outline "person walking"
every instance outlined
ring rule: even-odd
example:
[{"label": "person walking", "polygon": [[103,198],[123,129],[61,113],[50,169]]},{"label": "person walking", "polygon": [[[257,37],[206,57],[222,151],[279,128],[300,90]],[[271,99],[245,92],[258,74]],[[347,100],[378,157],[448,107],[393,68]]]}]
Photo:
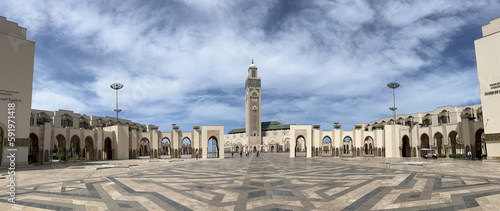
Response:
[{"label": "person walking", "polygon": [[472,158],[472,154],[471,151],[468,151],[467,154],[469,160],[473,159]]}]

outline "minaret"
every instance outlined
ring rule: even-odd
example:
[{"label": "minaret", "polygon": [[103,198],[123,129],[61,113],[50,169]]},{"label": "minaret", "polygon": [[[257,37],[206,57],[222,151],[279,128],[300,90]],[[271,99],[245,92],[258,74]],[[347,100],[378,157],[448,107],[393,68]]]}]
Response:
[{"label": "minaret", "polygon": [[245,83],[245,91],[246,95],[245,99],[246,125],[246,133],[248,138],[248,142],[250,147],[249,150],[253,150],[253,147],[256,146],[262,145],[261,126],[261,80],[258,76],[258,71],[257,67],[253,63],[253,58],[252,63],[248,69],[248,76]]}]

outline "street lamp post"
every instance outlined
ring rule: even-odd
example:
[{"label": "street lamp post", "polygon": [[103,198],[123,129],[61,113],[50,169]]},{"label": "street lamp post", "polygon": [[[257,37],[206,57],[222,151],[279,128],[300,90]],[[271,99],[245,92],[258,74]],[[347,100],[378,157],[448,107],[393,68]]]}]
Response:
[{"label": "street lamp post", "polygon": [[392,83],[388,83],[387,86],[392,89],[393,89],[393,107],[389,109],[394,112],[394,116],[393,121],[394,119],[394,124],[396,124],[396,110],[397,108],[395,106],[395,89],[399,87],[400,85],[399,83],[393,82]]},{"label": "street lamp post", "polygon": [[116,90],[116,109],[114,110],[116,113],[116,123],[118,126],[118,121],[119,121],[118,117],[118,113],[122,111],[121,109],[118,109],[118,90],[124,87],[123,86],[123,85],[119,83],[114,83],[110,85],[111,88],[115,90]]}]

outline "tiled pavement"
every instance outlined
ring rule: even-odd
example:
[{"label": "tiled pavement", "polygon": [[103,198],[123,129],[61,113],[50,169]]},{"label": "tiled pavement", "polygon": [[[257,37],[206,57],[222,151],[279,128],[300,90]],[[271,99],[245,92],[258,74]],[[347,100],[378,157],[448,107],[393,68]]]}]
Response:
[{"label": "tiled pavement", "polygon": [[[16,195],[16,205],[6,201],[7,195],[0,195],[0,210],[48,209],[53,210],[299,210],[492,210],[498,210],[500,206],[500,163],[446,159],[432,160],[369,158],[358,159],[322,158],[289,158],[287,154],[261,154],[260,158],[252,154],[250,158],[235,156],[235,158],[200,160],[187,160],[175,162],[148,162],[144,160],[113,161],[110,163],[123,163],[130,164],[129,168],[87,169],[66,168],[76,163],[57,163],[47,166],[26,167],[19,170],[16,175],[17,186]],[[4,184],[0,189],[0,193],[7,193]],[[423,161],[426,163],[413,163],[407,161]],[[0,169],[4,173],[7,169]],[[94,162],[89,164],[104,163]]]}]

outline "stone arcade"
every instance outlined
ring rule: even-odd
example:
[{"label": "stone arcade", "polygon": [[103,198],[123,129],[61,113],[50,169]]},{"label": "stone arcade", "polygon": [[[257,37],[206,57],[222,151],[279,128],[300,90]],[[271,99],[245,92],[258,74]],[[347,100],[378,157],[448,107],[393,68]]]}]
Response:
[{"label": "stone arcade", "polygon": [[339,157],[421,157],[420,149],[425,148],[433,149],[439,154],[448,157],[472,152],[474,158],[481,159],[481,155],[487,152],[484,140],[483,114],[481,105],[473,105],[461,107],[443,106],[433,111],[408,115],[404,114],[396,115],[396,122],[392,116],[384,118],[365,124],[356,124],[353,130],[349,131],[342,130],[340,125],[334,125],[334,129],[330,131],[322,131],[319,125],[306,125],[284,124],[275,121],[258,124],[261,117],[260,107],[261,103],[261,80],[257,75],[258,68],[253,62],[248,69],[248,76],[245,83],[246,119],[246,128],[239,128],[231,130],[224,138],[226,151],[257,151],[274,153],[279,152],[289,152],[291,157],[303,156],[308,157],[328,156]]}]

